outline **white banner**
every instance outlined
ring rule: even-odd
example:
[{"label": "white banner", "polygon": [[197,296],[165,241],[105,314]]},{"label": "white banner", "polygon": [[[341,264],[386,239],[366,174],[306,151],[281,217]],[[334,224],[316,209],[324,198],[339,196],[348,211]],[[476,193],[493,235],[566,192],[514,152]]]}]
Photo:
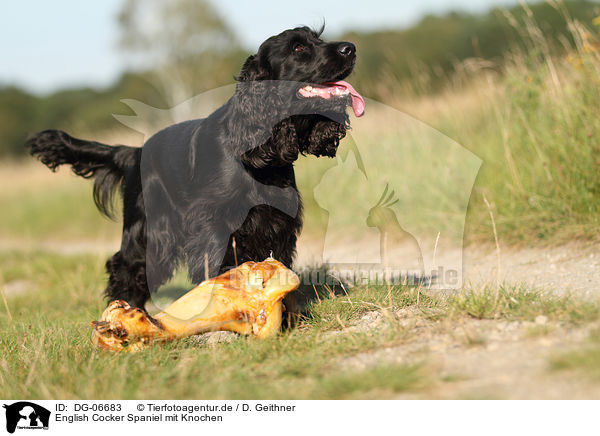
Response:
[{"label": "white banner", "polygon": [[503,401],[222,401],[187,400],[183,401],[155,401],[151,400],[129,401],[15,401],[4,400],[0,434],[32,435],[123,435],[218,434],[300,435],[331,434],[345,435],[398,434],[405,435],[428,434],[444,435],[455,434],[465,435],[572,434],[580,435],[597,434],[597,402],[562,401],[552,402],[531,401],[525,402]]}]

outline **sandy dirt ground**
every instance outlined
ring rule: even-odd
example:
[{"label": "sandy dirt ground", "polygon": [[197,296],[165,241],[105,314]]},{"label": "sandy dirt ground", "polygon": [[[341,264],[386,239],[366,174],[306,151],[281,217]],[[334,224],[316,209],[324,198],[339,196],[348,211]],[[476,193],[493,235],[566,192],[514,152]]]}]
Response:
[{"label": "sandy dirt ground", "polygon": [[[569,351],[582,350],[589,346],[589,333],[599,328],[598,322],[578,328],[550,322],[543,315],[532,321],[475,320],[469,319],[433,321],[424,319],[412,309],[404,309],[397,312],[401,325],[410,332],[406,342],[400,345],[359,354],[341,359],[337,364],[343,368],[361,370],[382,364],[425,363],[433,383],[420,392],[403,394],[397,398],[439,399],[600,399],[600,384],[576,373],[551,370],[551,359]],[[331,334],[351,334],[355,332],[368,332],[382,327],[387,317],[377,311],[365,314],[355,325]],[[539,336],[533,333],[542,330],[547,332]]]},{"label": "sandy dirt ground", "polygon": [[[575,292],[582,295],[600,295],[600,244],[578,242],[556,247],[521,247],[517,248],[501,247],[499,253],[494,246],[469,246],[462,248],[452,247],[437,251],[435,265],[462,265],[462,284],[467,287],[480,287],[487,284],[494,285],[499,282],[518,285],[522,284],[537,288],[554,292]],[[118,250],[121,241],[115,240],[62,241],[58,240],[31,241],[0,239],[0,250],[39,250],[64,254],[95,254],[108,256]],[[309,266],[322,261],[323,257],[321,246],[309,238],[301,237],[298,244],[298,254],[295,267]],[[401,245],[390,250],[389,256],[402,265],[404,249]],[[338,250],[343,251],[348,247],[340,246]]]},{"label": "sandy dirt ground", "polygon": [[[525,247],[513,248],[500,246],[498,251],[495,246],[470,245],[463,248],[452,246],[438,250],[435,256],[435,264],[432,269],[446,265],[458,265],[464,287],[474,288],[501,283],[527,286],[558,293],[573,292],[583,295],[600,295],[600,244],[578,242],[555,247]],[[300,238],[297,265],[310,265],[318,262],[320,253],[314,241]],[[402,244],[391,248],[388,256],[401,266],[403,262],[405,250]],[[432,253],[423,253],[424,258],[433,257]],[[348,250],[348,247],[340,246],[339,251]]]}]

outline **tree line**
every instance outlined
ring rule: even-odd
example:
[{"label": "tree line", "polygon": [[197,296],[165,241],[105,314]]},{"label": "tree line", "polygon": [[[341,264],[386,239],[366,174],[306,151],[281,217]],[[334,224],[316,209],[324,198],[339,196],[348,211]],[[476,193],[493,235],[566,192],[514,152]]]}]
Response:
[{"label": "tree line", "polygon": [[[0,156],[18,156],[26,153],[22,145],[29,134],[47,128],[60,128],[81,135],[121,128],[121,124],[112,117],[113,113],[129,114],[120,99],[135,99],[159,108],[168,108],[183,99],[216,87],[230,84],[247,55],[226,24],[206,2],[197,14],[190,14],[191,0],[168,1],[169,8],[157,12],[179,24],[178,16],[185,15],[188,22],[182,31],[165,32],[161,29],[162,44],[152,44],[153,33],[140,34],[133,19],[145,0],[127,0],[119,17],[122,30],[122,49],[141,52],[152,61],[153,68],[126,72],[110,87],[103,89],[84,88],[64,89],[45,96],[35,95],[14,86],[0,86]],[[546,43],[558,54],[574,43],[568,30],[568,17],[590,26],[594,18],[600,15],[599,3],[586,0],[569,0],[557,5],[540,3],[501,10],[495,9],[479,14],[452,12],[441,15],[428,15],[407,29],[387,29],[370,32],[350,32],[334,37],[353,41],[357,46],[359,55],[355,71],[349,80],[365,96],[384,101],[392,94],[407,89],[417,93],[434,93],[444,86],[464,61],[475,58],[486,61],[489,68],[501,69],[503,58],[509,50],[536,50],[525,34],[533,22]],[[169,85],[175,76],[180,87],[176,89]],[[197,45],[200,40],[208,43]],[[193,2],[195,9],[199,2]]]}]

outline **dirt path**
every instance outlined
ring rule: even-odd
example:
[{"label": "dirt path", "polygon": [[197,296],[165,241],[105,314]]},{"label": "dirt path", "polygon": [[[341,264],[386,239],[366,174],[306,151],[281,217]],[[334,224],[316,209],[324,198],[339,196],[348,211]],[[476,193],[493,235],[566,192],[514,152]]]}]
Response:
[{"label": "dirt path", "polygon": [[[585,350],[589,345],[590,332],[598,329],[598,323],[578,327],[549,321],[543,316],[534,322],[464,319],[448,321],[431,321],[406,308],[398,313],[411,338],[401,345],[360,354],[339,361],[340,366],[359,370],[386,363],[406,363],[425,362],[434,383],[424,391],[403,395],[398,398],[458,399],[465,398],[532,399],[600,399],[600,384],[592,382],[589,377],[567,371],[555,371],[551,369],[551,359],[568,352]],[[517,285],[522,284],[558,294],[571,293],[583,297],[600,296],[600,246],[591,244],[574,243],[558,247],[540,248],[500,249],[500,257],[494,247],[471,246],[463,250],[463,285],[476,289],[487,284],[494,285],[497,281]],[[374,312],[365,316],[347,331],[376,331],[386,319],[381,314]],[[447,250],[438,261],[442,264],[461,254],[460,250]],[[394,254],[401,260],[402,251]]]},{"label": "dirt path", "polygon": [[523,284],[556,292],[574,291],[579,294],[600,295],[600,244],[591,244],[574,243],[558,247],[548,248],[526,248],[501,250],[499,264],[497,254],[492,248],[472,247],[467,247],[464,252],[464,277],[466,283],[478,284],[495,281],[498,275],[498,263],[500,267],[500,281],[515,284]]},{"label": "dirt path", "polygon": [[47,239],[42,240],[24,239],[6,239],[0,239],[0,252],[13,251],[37,251],[67,255],[88,254],[109,255],[119,250],[120,240],[109,240],[97,239],[70,241]]},{"label": "dirt path", "polygon": [[[600,384],[576,372],[551,370],[552,359],[570,351],[580,351],[590,347],[590,332],[598,329],[598,323],[580,327],[548,321],[544,316],[533,322],[494,320],[459,319],[436,321],[427,320],[417,312],[406,309],[397,313],[410,338],[401,345],[360,354],[340,360],[339,366],[358,370],[386,363],[425,363],[434,384],[423,391],[404,395],[398,398],[456,399],[465,398],[520,399],[600,399]],[[524,284],[530,287],[560,294],[571,293],[581,297],[600,296],[600,247],[596,244],[573,243],[559,247],[511,249],[500,247],[500,256],[494,247],[470,246],[462,251],[463,285],[475,289],[500,282],[516,285]],[[377,331],[385,320],[381,313],[373,312],[364,316],[356,325],[349,327],[345,333],[356,331]],[[451,263],[461,256],[461,250],[445,250],[438,259],[440,264]],[[398,252],[391,254],[402,261],[402,247],[398,247]],[[306,257],[306,250],[301,243],[299,255]]]},{"label": "dirt path", "polygon": [[[342,359],[337,364],[344,369],[363,370],[376,365],[426,362],[432,384],[422,392],[405,394],[398,398],[459,399],[477,398],[496,399],[591,399],[600,398],[600,384],[591,383],[590,379],[570,372],[551,370],[551,359],[572,350],[582,350],[589,346],[589,333],[599,327],[597,323],[577,328],[551,322],[541,316],[534,322],[491,320],[459,319],[436,321],[427,320],[411,309],[402,309],[395,314],[400,317],[400,323],[409,333],[409,337],[404,344]],[[346,333],[371,331],[382,327],[387,318],[376,312],[366,313],[355,325],[346,329]]]},{"label": "dirt path", "polygon": [[[499,280],[504,283],[517,285],[524,284],[533,287],[559,293],[574,292],[580,295],[600,295],[600,245],[588,243],[573,243],[562,246],[538,248],[500,248],[500,256],[494,246],[468,246],[462,250],[454,247],[437,253],[436,265],[446,265],[459,264],[462,253],[462,269],[463,285],[476,288],[489,284],[496,284]],[[314,263],[315,244],[307,240],[299,241],[298,265]],[[403,257],[403,247],[399,246],[389,254],[401,264]],[[344,251],[345,246],[338,249]]]},{"label": "dirt path", "polygon": [[[513,249],[500,247],[500,262],[494,247],[468,246],[462,252],[462,266],[463,284],[472,287],[478,287],[488,284],[495,284],[500,276],[501,282],[518,285],[523,284],[554,292],[575,292],[581,295],[600,295],[600,244],[573,243],[557,247],[543,248],[525,248]],[[0,251],[21,250],[38,250],[63,254],[95,254],[108,256],[118,250],[120,241],[93,240],[68,242],[48,240],[38,241],[8,240],[0,240]],[[315,253],[320,254],[315,243],[307,238],[300,238],[296,266],[312,265],[315,261]],[[461,257],[461,249],[450,249],[438,254],[438,264],[451,264]],[[403,254],[403,247],[398,247],[390,255],[401,261]],[[497,273],[500,264],[500,274]]]}]

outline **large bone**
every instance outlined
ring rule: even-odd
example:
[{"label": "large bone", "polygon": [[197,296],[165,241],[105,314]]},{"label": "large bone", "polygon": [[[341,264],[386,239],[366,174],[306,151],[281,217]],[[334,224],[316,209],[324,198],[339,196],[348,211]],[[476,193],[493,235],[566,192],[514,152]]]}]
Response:
[{"label": "large bone", "polygon": [[296,274],[274,259],[269,258],[262,262],[247,262],[215,278],[204,281],[153,317],[149,317],[144,311],[138,308],[133,308],[123,300],[112,301],[104,311],[100,321],[92,321],[92,342],[98,347],[115,351],[138,351],[153,342],[171,340],[210,331],[224,330],[264,338],[275,334],[280,330],[283,306],[281,301],[285,295],[298,287],[299,280]]}]

